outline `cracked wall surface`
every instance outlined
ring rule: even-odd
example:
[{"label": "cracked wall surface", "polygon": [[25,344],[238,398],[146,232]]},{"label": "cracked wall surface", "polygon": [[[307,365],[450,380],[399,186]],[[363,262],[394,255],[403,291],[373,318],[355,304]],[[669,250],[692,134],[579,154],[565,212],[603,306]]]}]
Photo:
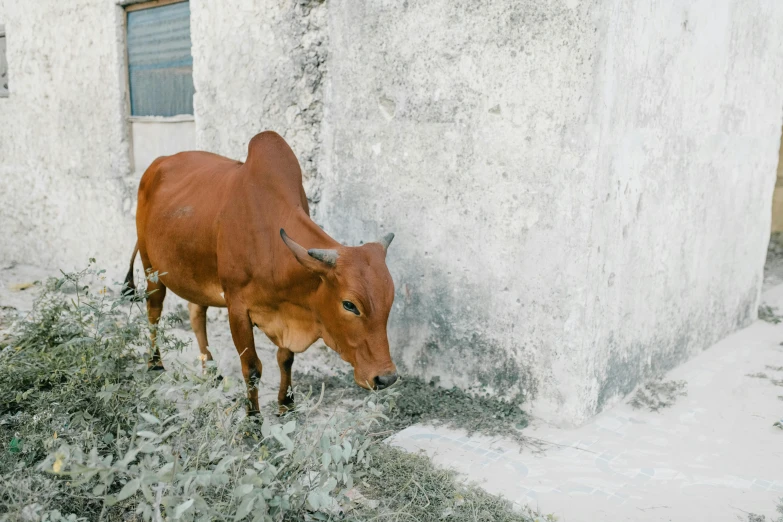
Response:
[{"label": "cracked wall surface", "polygon": [[300,0],[289,2],[269,0],[249,0],[234,2],[227,9],[223,0],[192,0],[192,23],[197,141],[199,148],[244,161],[250,138],[263,130],[275,130],[286,139],[296,153],[302,167],[306,191],[312,203],[320,201],[321,186],[317,170],[323,109],[322,86],[327,64],[326,3],[315,0]]}]

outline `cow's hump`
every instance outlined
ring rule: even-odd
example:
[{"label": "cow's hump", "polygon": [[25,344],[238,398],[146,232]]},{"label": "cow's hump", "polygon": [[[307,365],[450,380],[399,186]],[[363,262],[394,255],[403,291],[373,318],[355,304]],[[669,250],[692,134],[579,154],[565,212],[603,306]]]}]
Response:
[{"label": "cow's hump", "polygon": [[259,167],[287,173],[294,174],[301,177],[301,170],[297,159],[293,151],[284,139],[280,135],[273,131],[265,131],[254,136],[250,141],[248,148],[248,154],[246,162],[251,163]]},{"label": "cow's hump", "polygon": [[302,188],[302,177],[300,165],[293,151],[282,136],[273,131],[265,131],[254,136],[250,141],[248,148],[248,156],[245,164],[252,177],[268,188],[273,188],[276,192],[290,195],[293,201],[298,201]]}]

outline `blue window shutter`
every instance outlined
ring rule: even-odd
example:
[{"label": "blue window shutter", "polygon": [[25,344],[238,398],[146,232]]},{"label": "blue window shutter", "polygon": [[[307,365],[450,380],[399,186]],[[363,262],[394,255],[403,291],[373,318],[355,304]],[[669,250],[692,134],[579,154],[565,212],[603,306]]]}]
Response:
[{"label": "blue window shutter", "polygon": [[183,114],[193,114],[193,101],[194,89],[192,75],[192,64],[189,1],[164,6],[129,12],[127,16],[127,40],[131,109],[131,116],[173,116]]}]

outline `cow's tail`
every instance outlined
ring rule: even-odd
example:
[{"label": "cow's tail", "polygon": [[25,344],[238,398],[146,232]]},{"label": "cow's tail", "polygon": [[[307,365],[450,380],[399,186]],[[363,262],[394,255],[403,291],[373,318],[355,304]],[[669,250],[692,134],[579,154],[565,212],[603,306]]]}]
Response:
[{"label": "cow's tail", "polygon": [[126,296],[131,296],[135,295],[136,291],[136,286],[134,280],[134,262],[139,250],[137,241],[135,246],[133,252],[130,262],[129,270],[126,276],[124,284],[122,293]]}]

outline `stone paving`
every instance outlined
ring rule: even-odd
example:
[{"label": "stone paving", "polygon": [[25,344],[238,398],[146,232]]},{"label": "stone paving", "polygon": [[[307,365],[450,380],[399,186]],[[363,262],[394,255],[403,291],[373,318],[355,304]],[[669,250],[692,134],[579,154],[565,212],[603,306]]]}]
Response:
[{"label": "stone paving", "polygon": [[[715,345],[669,373],[665,378],[686,381],[687,396],[678,398],[674,405],[658,412],[636,410],[623,401],[576,429],[559,429],[536,421],[524,433],[545,445],[543,449],[522,448],[507,440],[473,436],[446,428],[417,425],[398,433],[389,442],[410,451],[424,451],[437,463],[455,469],[490,492],[504,495],[517,503],[530,505],[565,522],[630,521],[748,521],[750,512],[776,521],[775,504],[783,495],[783,430],[773,425],[783,417],[783,325],[758,322]],[[766,291],[764,301],[783,310],[783,285]]]}]

